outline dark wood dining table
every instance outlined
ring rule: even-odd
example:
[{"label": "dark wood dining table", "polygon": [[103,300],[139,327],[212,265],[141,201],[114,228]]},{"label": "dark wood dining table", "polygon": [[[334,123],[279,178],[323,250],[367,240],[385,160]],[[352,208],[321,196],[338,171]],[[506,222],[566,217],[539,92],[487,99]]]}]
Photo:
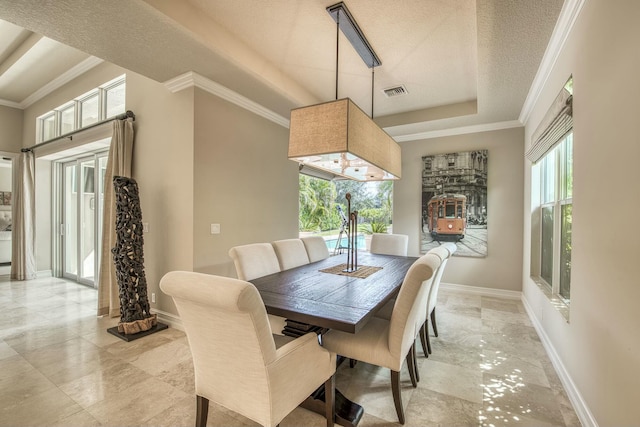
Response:
[{"label": "dark wood dining table", "polygon": [[319,261],[251,280],[260,293],[268,313],[284,317],[294,321],[352,333],[358,332],[376,312],[388,301],[396,295],[407,271],[417,258],[413,257],[372,254],[368,252],[358,252],[358,265],[360,269],[371,267],[378,270],[363,278],[355,276],[324,272],[324,271],[346,263],[346,254],[339,254]]},{"label": "dark wood dining table", "polygon": [[[355,334],[373,317],[378,310],[397,294],[407,271],[417,258],[413,257],[372,254],[368,252],[358,252],[358,270],[354,273],[344,273],[340,267],[347,262],[346,254],[339,254],[319,261],[251,280],[260,293],[268,313],[284,317],[292,324],[311,325],[324,329],[335,329]],[[336,423],[344,426],[355,427],[363,416],[363,407],[349,400],[336,389]],[[324,414],[323,386],[301,406],[314,411]]]}]

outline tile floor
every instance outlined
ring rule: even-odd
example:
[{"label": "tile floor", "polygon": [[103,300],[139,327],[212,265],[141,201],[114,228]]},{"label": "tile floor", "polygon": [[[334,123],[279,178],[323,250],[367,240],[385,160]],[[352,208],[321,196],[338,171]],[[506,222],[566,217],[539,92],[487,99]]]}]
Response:
[{"label": "tile floor", "polygon": [[[54,278],[19,282],[0,279],[0,426],[193,426],[195,411],[193,369],[187,340],[183,332],[173,328],[127,343],[106,332],[118,319],[95,318],[96,290]],[[520,301],[477,296],[441,290],[437,309],[440,338],[432,337],[433,353],[427,360],[418,352],[421,379],[416,389],[412,388],[405,367],[402,394],[408,426],[580,426],[579,422],[563,388]],[[345,363],[338,370],[336,385],[347,397],[363,405],[366,412],[359,426],[398,426],[387,371],[359,362],[353,370]],[[256,426],[251,420],[211,404],[208,426]],[[299,407],[280,423],[282,427],[324,425],[324,418]]]}]

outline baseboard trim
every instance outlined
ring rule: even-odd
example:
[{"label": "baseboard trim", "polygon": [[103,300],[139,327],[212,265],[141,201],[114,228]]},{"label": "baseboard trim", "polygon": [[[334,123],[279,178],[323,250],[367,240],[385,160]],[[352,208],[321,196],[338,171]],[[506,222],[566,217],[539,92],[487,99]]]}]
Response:
[{"label": "baseboard trim", "polygon": [[48,278],[53,277],[52,272],[52,270],[42,270],[36,272],[36,278],[40,279],[41,278]]},{"label": "baseboard trim", "polygon": [[521,300],[524,306],[526,312],[538,334],[545,349],[564,387],[578,417],[583,427],[598,427],[598,424],[568,372],[545,331],[536,317],[532,308],[523,294]]},{"label": "baseboard trim", "polygon": [[511,299],[520,300],[522,297],[522,292],[516,291],[498,289],[455,284],[442,282],[441,285],[441,289],[459,292],[468,294],[492,297]]},{"label": "baseboard trim", "polygon": [[170,313],[155,309],[151,311],[157,315],[158,321],[168,324],[169,326],[179,330],[184,331],[183,325],[179,316]]}]

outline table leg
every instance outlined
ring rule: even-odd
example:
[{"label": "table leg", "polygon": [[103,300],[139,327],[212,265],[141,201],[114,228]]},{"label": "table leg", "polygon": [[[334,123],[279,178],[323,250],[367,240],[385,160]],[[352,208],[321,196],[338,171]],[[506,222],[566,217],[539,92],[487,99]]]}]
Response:
[{"label": "table leg", "polygon": [[[364,410],[360,405],[347,399],[337,388],[335,391],[336,424],[346,427],[356,427],[363,416]],[[303,402],[300,406],[306,409],[320,414],[324,416],[325,414],[325,403],[324,386],[322,386]]]}]

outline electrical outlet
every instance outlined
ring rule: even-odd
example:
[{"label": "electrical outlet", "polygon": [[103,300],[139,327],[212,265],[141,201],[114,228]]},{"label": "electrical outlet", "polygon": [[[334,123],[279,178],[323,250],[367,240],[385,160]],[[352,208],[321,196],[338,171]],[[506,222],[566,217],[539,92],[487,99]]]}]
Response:
[{"label": "electrical outlet", "polygon": [[220,234],[221,230],[220,224],[211,224],[210,229],[211,234]]},{"label": "electrical outlet", "polygon": [[156,302],[156,298],[155,293],[152,293],[151,296],[151,302],[154,303]]}]

